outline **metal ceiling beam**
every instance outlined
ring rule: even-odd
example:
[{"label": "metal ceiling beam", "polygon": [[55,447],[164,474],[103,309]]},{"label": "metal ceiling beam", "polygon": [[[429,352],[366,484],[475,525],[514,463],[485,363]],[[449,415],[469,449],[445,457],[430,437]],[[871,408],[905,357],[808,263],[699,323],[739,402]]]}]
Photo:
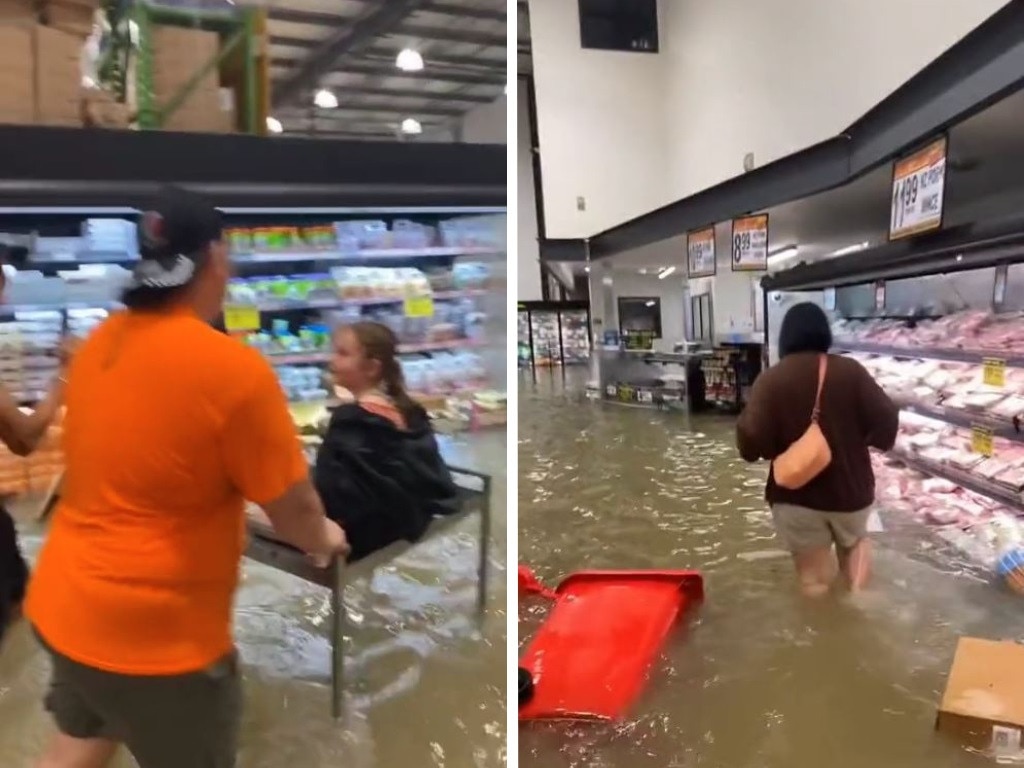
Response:
[{"label": "metal ceiling beam", "polygon": [[375,39],[399,26],[406,17],[427,5],[427,0],[389,0],[331,35],[311,52],[308,58],[287,77],[275,84],[272,101],[276,105],[299,99],[304,91],[315,86],[321,75],[337,67],[338,63],[346,56],[370,46]]},{"label": "metal ceiling beam", "polygon": [[502,10],[479,9],[443,2],[434,2],[422,10],[425,12],[461,18],[469,18],[488,21],[501,22],[507,21],[507,13]]},{"label": "metal ceiling beam", "polygon": [[469,94],[462,92],[442,92],[403,88],[372,87],[343,85],[332,88],[334,92],[342,98],[346,95],[377,96],[388,98],[401,98],[444,101],[457,101],[478,104],[490,103],[494,101],[494,97]]},{"label": "metal ceiling beam", "polygon": [[[436,55],[428,51],[424,56],[426,66],[458,67],[497,70],[505,71],[506,59],[491,59],[474,56],[464,56]],[[376,62],[387,61],[394,63],[398,51],[385,47],[378,46],[367,49],[352,58]],[[273,36],[269,39],[271,44],[294,47],[310,47],[308,40],[305,45],[298,45],[303,39]],[[280,66],[294,66],[302,62],[303,56],[284,56],[274,57],[274,63]]]},{"label": "metal ceiling beam", "polygon": [[[400,115],[404,117],[421,115],[435,117],[459,117],[465,114],[465,110],[456,108],[432,107],[404,107],[386,103],[377,105],[369,104],[363,104],[342,103],[335,109],[315,109],[314,113],[317,119],[347,119],[343,113],[349,112]],[[304,113],[309,114],[308,108]],[[301,116],[301,112],[296,116]]]},{"label": "metal ceiling beam", "polygon": [[403,24],[400,28],[387,34],[416,37],[429,41],[460,43],[492,47],[505,48],[507,44],[507,35],[484,32],[473,30],[465,30],[443,27],[438,27],[415,24]]},{"label": "metal ceiling beam", "polygon": [[397,69],[393,66],[386,66],[357,62],[345,62],[331,69],[330,72],[362,75],[376,77],[397,78],[422,81],[432,80],[442,82],[448,82],[469,85],[504,85],[507,79],[504,72],[491,74],[485,71],[477,73],[451,72],[438,71],[433,69],[419,72],[405,72]]}]

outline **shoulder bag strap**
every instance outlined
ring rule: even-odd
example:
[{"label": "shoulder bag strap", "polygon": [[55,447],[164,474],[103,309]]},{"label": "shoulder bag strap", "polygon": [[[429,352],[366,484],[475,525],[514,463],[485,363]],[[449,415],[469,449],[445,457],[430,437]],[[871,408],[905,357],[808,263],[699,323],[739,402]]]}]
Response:
[{"label": "shoulder bag strap", "polygon": [[816,395],[811,419],[812,423],[818,423],[820,412],[820,403],[824,383],[828,365],[828,354],[823,354],[819,356],[817,386]]}]

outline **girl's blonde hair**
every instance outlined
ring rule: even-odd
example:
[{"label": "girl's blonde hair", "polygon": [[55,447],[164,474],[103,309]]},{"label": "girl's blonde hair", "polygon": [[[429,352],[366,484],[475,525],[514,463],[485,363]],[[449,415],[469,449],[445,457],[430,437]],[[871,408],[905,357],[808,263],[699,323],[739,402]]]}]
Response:
[{"label": "girl's blonde hair", "polygon": [[412,399],[407,390],[400,362],[398,358],[398,339],[390,328],[380,323],[369,321],[361,321],[342,327],[352,331],[360,345],[366,358],[378,361],[381,367],[381,381],[385,394],[389,396],[407,422],[422,410],[420,406]]}]

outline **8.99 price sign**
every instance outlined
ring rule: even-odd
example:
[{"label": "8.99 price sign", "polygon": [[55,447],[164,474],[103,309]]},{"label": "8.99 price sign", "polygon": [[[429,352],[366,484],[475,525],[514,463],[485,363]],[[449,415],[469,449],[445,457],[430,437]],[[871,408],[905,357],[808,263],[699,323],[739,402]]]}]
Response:
[{"label": "8.99 price sign", "polygon": [[894,240],[937,229],[942,223],[947,146],[947,137],[942,137],[924,148],[894,163],[891,203],[891,212],[889,238]]},{"label": "8.99 price sign", "polygon": [[767,271],[768,247],[768,224],[769,218],[767,214],[761,214],[734,219],[732,223],[732,252],[731,265],[733,271]]}]

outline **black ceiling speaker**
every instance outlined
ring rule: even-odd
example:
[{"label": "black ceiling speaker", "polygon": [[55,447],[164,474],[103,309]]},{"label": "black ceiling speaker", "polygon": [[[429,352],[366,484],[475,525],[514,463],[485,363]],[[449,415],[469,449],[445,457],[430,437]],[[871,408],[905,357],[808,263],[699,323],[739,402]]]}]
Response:
[{"label": "black ceiling speaker", "polygon": [[657,10],[657,0],[578,0],[581,37],[581,44],[584,49],[592,49],[646,53],[657,53],[659,49]]}]

